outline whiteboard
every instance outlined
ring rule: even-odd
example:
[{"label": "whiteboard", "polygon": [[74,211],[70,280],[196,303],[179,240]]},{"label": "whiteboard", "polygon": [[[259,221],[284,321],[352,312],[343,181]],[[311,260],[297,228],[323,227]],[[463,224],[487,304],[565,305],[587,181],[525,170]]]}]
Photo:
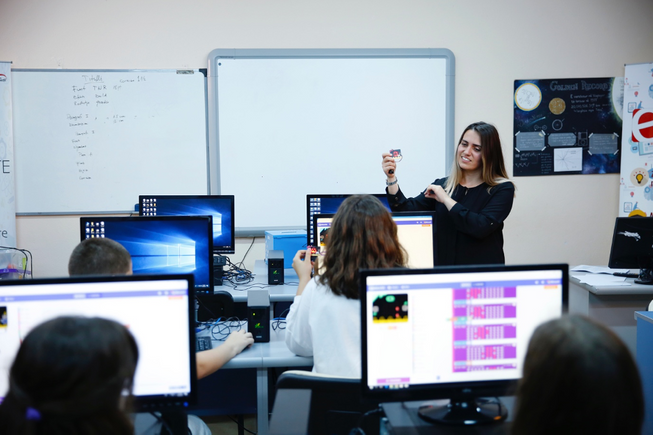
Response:
[{"label": "whiteboard", "polygon": [[16,206],[18,214],[77,214],[133,211],[139,194],[207,194],[209,189],[206,108],[206,78],[200,70],[38,70],[13,69],[12,73],[13,115],[16,186]]},{"label": "whiteboard", "polygon": [[328,194],[385,193],[385,176],[381,168],[381,153],[398,148],[402,150],[403,160],[398,164],[397,175],[402,189],[407,196],[415,196],[436,178],[445,176],[453,158],[454,58],[448,49],[387,50],[221,50],[210,52],[208,73],[210,162],[214,193],[236,195],[235,221],[238,235],[256,235],[265,230],[306,227],[306,194]]}]

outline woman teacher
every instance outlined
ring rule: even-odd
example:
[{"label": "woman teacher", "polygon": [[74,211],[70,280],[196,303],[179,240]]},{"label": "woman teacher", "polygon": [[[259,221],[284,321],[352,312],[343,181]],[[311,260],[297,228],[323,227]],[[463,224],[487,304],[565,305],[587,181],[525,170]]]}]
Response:
[{"label": "woman teacher", "polygon": [[397,167],[395,160],[390,153],[383,153],[382,169],[386,175],[388,201],[393,211],[436,211],[437,251],[437,265],[490,264],[506,264],[503,249],[503,223],[511,211],[515,190],[513,183],[507,177],[499,135],[495,127],[484,122],[478,122],[470,125],[465,129],[457,145],[450,175],[446,178],[437,179],[416,197],[406,198],[399,187],[396,171]]}]

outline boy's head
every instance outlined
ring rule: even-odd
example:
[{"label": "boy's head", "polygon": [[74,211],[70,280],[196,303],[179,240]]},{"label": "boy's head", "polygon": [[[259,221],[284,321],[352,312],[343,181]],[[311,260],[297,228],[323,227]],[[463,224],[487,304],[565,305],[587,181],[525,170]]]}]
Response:
[{"label": "boy's head", "polygon": [[130,254],[121,244],[113,240],[105,238],[90,238],[83,241],[75,247],[70,257],[68,265],[69,276],[86,275],[132,275],[132,263]]}]

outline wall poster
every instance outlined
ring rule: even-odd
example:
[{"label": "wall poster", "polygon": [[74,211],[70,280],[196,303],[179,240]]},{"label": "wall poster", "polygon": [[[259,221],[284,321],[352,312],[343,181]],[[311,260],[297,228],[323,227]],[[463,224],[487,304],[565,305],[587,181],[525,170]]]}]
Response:
[{"label": "wall poster", "polygon": [[618,173],[620,169],[620,137],[622,128],[623,96],[623,77],[607,78],[514,80],[514,123],[513,176],[523,176]]},{"label": "wall poster", "polygon": [[625,67],[623,124],[620,186],[619,216],[653,216],[653,63],[627,65]]}]

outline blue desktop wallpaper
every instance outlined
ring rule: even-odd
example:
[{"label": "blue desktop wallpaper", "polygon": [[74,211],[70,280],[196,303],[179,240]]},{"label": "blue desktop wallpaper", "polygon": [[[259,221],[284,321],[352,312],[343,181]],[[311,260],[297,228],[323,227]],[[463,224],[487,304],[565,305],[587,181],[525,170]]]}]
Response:
[{"label": "blue desktop wallpaper", "polygon": [[[210,273],[212,265],[212,253],[210,237],[210,226],[208,218],[187,218],[179,219],[172,217],[132,217],[128,218],[81,218],[82,231],[85,231],[86,223],[91,222],[98,231],[96,235],[112,239],[122,244],[129,252],[132,258],[133,274],[193,273],[196,288],[207,288],[212,286]],[[100,225],[104,222],[103,231],[100,235]]]},{"label": "blue desktop wallpaper", "polygon": [[152,201],[156,201],[155,206],[153,202],[149,203],[145,202],[145,196],[141,200],[141,206],[140,215],[145,216],[209,215],[213,215],[213,245],[214,249],[219,251],[224,248],[228,248],[233,249],[235,243],[232,230],[234,217],[232,213],[233,205],[233,196],[226,196],[222,198],[218,198],[209,196],[203,197],[170,197],[153,195],[146,198]]}]

